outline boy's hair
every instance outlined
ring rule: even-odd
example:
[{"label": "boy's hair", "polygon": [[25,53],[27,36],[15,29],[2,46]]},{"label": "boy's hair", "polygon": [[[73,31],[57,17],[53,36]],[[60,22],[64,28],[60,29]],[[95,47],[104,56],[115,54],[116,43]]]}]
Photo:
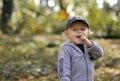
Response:
[{"label": "boy's hair", "polygon": [[68,19],[66,27],[66,30],[70,27],[73,22],[78,21],[85,23],[89,29],[89,25],[87,21],[87,20],[80,16],[75,16],[73,17],[69,19]]}]

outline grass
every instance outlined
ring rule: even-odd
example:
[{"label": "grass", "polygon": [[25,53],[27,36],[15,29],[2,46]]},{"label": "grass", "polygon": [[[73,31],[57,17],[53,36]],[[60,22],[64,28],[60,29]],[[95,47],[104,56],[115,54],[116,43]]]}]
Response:
[{"label": "grass", "polygon": [[[67,40],[66,38],[59,35],[42,35],[24,36],[20,36],[16,35],[18,36],[11,36],[13,37],[7,36],[1,36],[0,41],[0,81],[58,81],[57,72],[57,54],[59,49],[63,42]],[[120,76],[119,78],[120,72],[120,62],[119,64],[120,58],[120,49],[119,51],[120,45],[120,39],[93,39],[94,41],[98,43],[103,47],[104,51],[104,55],[102,58],[95,62],[95,81],[120,81]]]}]

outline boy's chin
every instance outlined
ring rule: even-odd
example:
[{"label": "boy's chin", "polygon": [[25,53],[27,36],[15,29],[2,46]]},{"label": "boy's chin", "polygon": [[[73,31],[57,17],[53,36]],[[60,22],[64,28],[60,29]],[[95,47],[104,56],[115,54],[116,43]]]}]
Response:
[{"label": "boy's chin", "polygon": [[76,43],[79,44],[84,44],[82,43]]},{"label": "boy's chin", "polygon": [[79,44],[83,44],[81,40],[79,40],[75,43]]},{"label": "boy's chin", "polygon": [[84,43],[78,42],[75,43],[78,44],[82,44]]}]

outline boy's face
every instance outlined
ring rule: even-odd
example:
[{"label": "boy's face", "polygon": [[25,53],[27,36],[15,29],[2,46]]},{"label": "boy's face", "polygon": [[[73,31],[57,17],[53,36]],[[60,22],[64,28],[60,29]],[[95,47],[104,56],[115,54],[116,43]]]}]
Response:
[{"label": "boy's face", "polygon": [[81,36],[82,38],[82,36],[87,37],[88,37],[89,29],[88,29],[86,24],[81,22],[73,22],[66,32],[66,36],[75,44],[82,44]]}]

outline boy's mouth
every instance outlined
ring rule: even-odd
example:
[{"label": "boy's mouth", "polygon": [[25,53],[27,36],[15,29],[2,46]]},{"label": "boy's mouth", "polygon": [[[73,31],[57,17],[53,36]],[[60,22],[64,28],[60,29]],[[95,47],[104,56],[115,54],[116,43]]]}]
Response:
[{"label": "boy's mouth", "polygon": [[77,35],[79,36],[76,36],[76,38],[81,38],[81,35]]}]

